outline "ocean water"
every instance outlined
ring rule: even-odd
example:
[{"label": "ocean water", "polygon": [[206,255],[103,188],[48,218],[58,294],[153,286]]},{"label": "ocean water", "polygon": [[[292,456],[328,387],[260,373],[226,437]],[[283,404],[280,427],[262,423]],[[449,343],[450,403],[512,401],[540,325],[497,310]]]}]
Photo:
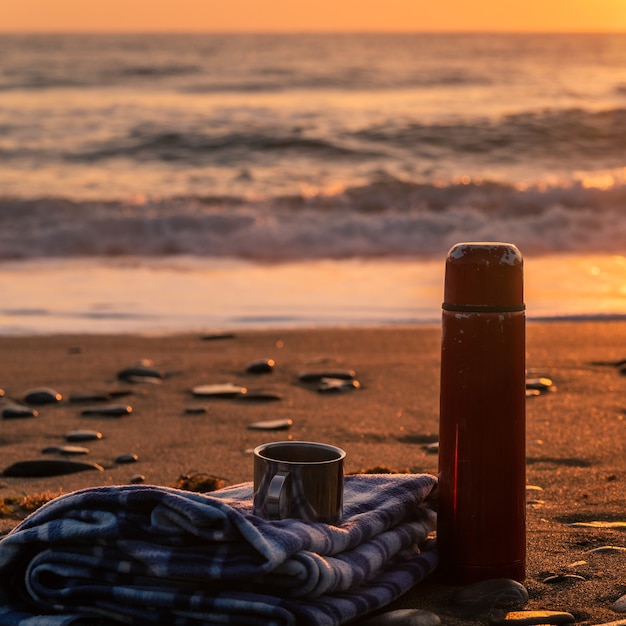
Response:
[{"label": "ocean water", "polygon": [[458,241],[511,241],[525,254],[528,318],[612,318],[626,315],[626,35],[460,35],[429,34],[205,35],[0,35],[0,333],[80,332],[162,332],[211,328],[432,323],[439,321],[445,254]]}]

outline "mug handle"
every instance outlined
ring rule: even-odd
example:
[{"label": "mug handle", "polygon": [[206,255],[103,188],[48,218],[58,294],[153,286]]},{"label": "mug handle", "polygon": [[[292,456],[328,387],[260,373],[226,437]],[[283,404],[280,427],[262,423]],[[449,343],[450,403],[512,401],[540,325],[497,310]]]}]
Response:
[{"label": "mug handle", "polygon": [[273,520],[280,520],[288,516],[286,497],[287,499],[286,488],[287,482],[290,476],[289,472],[278,471],[272,478],[269,485],[267,493],[267,509],[268,519]]}]

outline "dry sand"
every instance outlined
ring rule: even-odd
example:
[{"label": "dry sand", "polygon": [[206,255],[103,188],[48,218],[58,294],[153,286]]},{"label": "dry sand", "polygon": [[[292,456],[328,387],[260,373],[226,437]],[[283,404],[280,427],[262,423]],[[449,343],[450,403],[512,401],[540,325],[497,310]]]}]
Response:
[{"label": "dry sand", "polygon": [[[0,420],[0,470],[19,460],[49,458],[40,452],[47,446],[64,444],[64,433],[75,428],[100,430],[103,440],[84,444],[91,449],[87,458],[107,469],[49,478],[0,478],[0,499],[45,492],[62,493],[97,485],[127,484],[133,475],[144,474],[147,483],[173,486],[183,474],[205,473],[223,477],[228,485],[251,480],[252,462],[250,450],[262,442],[288,438],[329,442],[347,450],[347,472],[379,466],[415,472],[437,473],[437,458],[425,445],[438,439],[439,327],[425,327],[237,332],[233,338],[205,340],[197,334],[159,337],[113,336],[0,337],[0,387],[7,392],[3,401],[20,400],[28,389],[51,386],[65,397],[59,404],[38,407],[38,418]],[[542,490],[528,490],[528,567],[526,583],[531,598],[526,608],[571,611],[579,623],[594,624],[621,619],[610,607],[626,590],[626,554],[585,554],[588,549],[605,545],[626,546],[624,529],[572,527],[578,521],[626,521],[626,378],[614,367],[593,362],[626,359],[626,322],[555,323],[527,323],[527,366],[529,376],[551,377],[557,389],[527,401],[527,483]],[[73,392],[131,390],[132,395],[115,400],[132,405],[133,413],[121,418],[84,417],[80,413],[85,406],[66,401]],[[337,367],[354,369],[363,388],[348,393],[324,395],[297,381],[299,372]],[[227,382],[282,392],[283,400],[270,402],[194,398],[189,390],[196,385]],[[390,608],[417,607],[443,611],[453,589],[433,581],[415,588]],[[161,384],[119,382],[116,373],[141,359],[151,359],[156,367],[171,373]],[[264,432],[247,429],[250,423],[280,417],[294,420],[290,431]],[[262,358],[273,358],[277,364],[272,374],[245,374],[246,364]],[[579,573],[585,580],[566,583],[542,582],[552,574]],[[136,452],[140,461],[130,465],[114,465],[116,455]],[[6,532],[18,522],[7,512],[0,519],[0,532]],[[187,407],[206,406],[206,414],[187,414]]]}]

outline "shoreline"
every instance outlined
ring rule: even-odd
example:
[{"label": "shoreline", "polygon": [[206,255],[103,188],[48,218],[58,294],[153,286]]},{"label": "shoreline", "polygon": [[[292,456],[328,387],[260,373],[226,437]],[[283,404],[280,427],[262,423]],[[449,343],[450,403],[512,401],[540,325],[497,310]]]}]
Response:
[{"label": "shoreline", "polygon": [[[62,402],[38,407],[38,417],[0,420],[1,470],[19,460],[50,458],[42,449],[64,443],[64,433],[75,428],[101,430],[103,439],[84,444],[91,451],[81,459],[97,463],[106,469],[46,478],[0,477],[0,499],[47,493],[57,494],[98,485],[128,484],[133,475],[144,474],[146,484],[175,485],[181,476],[197,473],[221,477],[228,486],[252,479],[252,449],[260,443],[290,438],[328,442],[347,451],[346,473],[379,467],[403,471],[437,473],[437,456],[428,445],[437,442],[440,328],[428,325],[397,327],[235,331],[229,336],[208,339],[198,334],[177,334],[155,337],[127,335],[0,336],[0,388],[5,389],[4,405],[34,388],[49,387],[64,395]],[[529,609],[567,610],[581,623],[594,624],[621,619],[610,607],[624,592],[624,554],[587,554],[588,550],[606,545],[624,546],[624,531],[615,528],[570,526],[575,522],[626,521],[626,459],[622,453],[626,422],[626,380],[611,363],[626,357],[626,321],[529,322],[527,326],[527,376],[552,378],[555,390],[527,400],[527,517]],[[353,368],[362,388],[343,393],[322,394],[297,378],[305,370]],[[197,399],[189,392],[194,386],[229,382],[282,395],[282,400]],[[132,405],[132,413],[119,417],[83,416],[82,410],[91,403],[69,402],[70,394],[101,391],[120,393],[113,402]],[[433,581],[415,589],[395,603],[394,607],[436,608],[451,591]],[[118,381],[117,372],[146,358],[167,375],[159,383]],[[248,429],[251,423],[276,419],[293,419],[290,430],[264,431]],[[262,358],[276,361],[272,374],[246,374],[245,366]],[[1,534],[18,524],[16,515],[0,516]],[[583,578],[559,583],[544,582],[552,575],[577,574]],[[114,463],[119,454],[138,454],[137,463]]]}]

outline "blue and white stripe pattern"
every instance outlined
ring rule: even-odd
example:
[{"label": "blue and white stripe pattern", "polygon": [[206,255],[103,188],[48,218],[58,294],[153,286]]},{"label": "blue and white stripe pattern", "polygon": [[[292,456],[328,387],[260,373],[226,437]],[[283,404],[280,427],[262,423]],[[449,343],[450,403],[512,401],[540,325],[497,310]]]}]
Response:
[{"label": "blue and white stripe pattern", "polygon": [[125,486],[92,488],[61,496],[35,511],[0,542],[0,626],[49,626],[113,624],[188,626],[211,624],[264,625],[339,625],[389,604],[435,569],[438,556],[429,535],[435,528],[436,514],[431,505],[437,478],[424,474],[346,475],[343,522],[338,526],[294,520],[266,521],[252,514],[252,483],[246,483],[207,494],[201,494],[154,486]]}]

